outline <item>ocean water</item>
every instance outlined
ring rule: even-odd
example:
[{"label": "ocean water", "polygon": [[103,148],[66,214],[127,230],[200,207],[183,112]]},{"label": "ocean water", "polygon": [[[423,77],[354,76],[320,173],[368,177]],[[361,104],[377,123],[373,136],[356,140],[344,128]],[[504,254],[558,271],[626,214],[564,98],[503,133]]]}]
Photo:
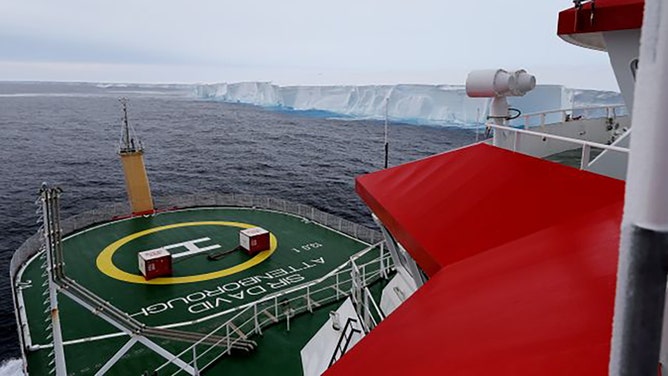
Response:
[{"label": "ocean water", "polygon": [[[18,366],[16,362],[2,363],[20,354],[11,297],[8,269],[12,253],[23,241],[37,230],[34,200],[42,181],[63,187],[62,205],[63,217],[125,199],[122,173],[116,150],[120,136],[120,96],[129,97],[129,118],[145,147],[146,164],[154,196],[163,196],[206,192],[243,193],[272,196],[306,204],[368,226],[373,226],[369,212],[354,192],[354,177],[380,169],[383,162],[383,123],[375,121],[334,120],[323,118],[322,114],[279,112],[252,106],[199,100],[193,97],[189,86],[144,86],[108,87],[87,84],[43,83],[0,83],[0,285],[0,365],[0,374]],[[445,127],[430,127],[390,124],[390,164],[395,165],[474,142],[475,134],[469,131]]]}]

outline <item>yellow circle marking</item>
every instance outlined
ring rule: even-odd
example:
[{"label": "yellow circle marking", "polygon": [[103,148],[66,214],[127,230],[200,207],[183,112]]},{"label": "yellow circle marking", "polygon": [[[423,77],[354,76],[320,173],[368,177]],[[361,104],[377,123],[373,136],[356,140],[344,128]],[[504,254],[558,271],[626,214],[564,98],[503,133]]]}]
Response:
[{"label": "yellow circle marking", "polygon": [[113,255],[120,247],[133,240],[146,235],[157,232],[180,227],[213,225],[246,228],[258,227],[250,224],[237,222],[215,221],[201,221],[197,222],[185,222],[157,227],[137,232],[120,239],[109,245],[97,256],[96,263],[98,269],[107,275],[118,280],[132,283],[161,285],[199,282],[218,278],[234,274],[250,268],[264,261],[271,256],[277,247],[277,238],[270,232],[270,249],[259,253],[249,260],[232,267],[208,273],[179,277],[165,277],[145,280],[143,276],[129,273],[122,270],[115,266],[112,259]]}]

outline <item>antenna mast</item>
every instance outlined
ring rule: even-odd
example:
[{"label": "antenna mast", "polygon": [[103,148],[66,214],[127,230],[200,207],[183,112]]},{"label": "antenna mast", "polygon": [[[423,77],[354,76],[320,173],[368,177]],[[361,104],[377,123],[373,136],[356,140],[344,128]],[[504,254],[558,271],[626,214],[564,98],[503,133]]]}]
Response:
[{"label": "antenna mast", "polygon": [[389,96],[385,98],[385,111],[384,134],[384,168],[386,169],[388,168],[389,160],[389,153],[388,130],[388,112]]},{"label": "antenna mast", "polygon": [[122,126],[119,153],[122,163],[125,177],[126,187],[133,215],[146,214],[154,213],[153,201],[143,159],[143,148],[140,142],[135,135],[129,124],[127,110],[127,98],[119,98],[123,111]]},{"label": "antenna mast", "polygon": [[123,117],[122,118],[122,132],[120,146],[120,153],[131,153],[135,152],[142,151],[141,143],[135,143],[135,139],[134,134],[131,134],[130,125],[129,125],[127,108],[128,98],[122,97],[118,99],[122,106]]}]

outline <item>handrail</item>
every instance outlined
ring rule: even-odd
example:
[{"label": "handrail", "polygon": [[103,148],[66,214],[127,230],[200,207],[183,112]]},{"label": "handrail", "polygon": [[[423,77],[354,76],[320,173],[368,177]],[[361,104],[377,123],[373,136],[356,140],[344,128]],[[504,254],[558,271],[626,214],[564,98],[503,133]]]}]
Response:
[{"label": "handrail", "polygon": [[582,146],[581,160],[580,169],[584,169],[589,166],[589,157],[592,146],[594,148],[624,153],[629,153],[629,149],[617,146],[603,144],[595,142],[572,138],[546,133],[537,132],[524,129],[521,129],[489,123],[485,126],[498,130],[513,132],[515,135],[512,151],[517,151],[518,137],[521,134],[566,142],[568,142]]},{"label": "handrail", "polygon": [[[359,240],[368,245],[382,238],[377,231],[305,205],[293,203],[285,200],[247,195],[223,194],[213,194],[203,195],[199,194],[168,199],[161,202],[167,210],[209,207],[224,207],[261,208],[265,210],[274,211],[306,219],[352,238]],[[58,278],[57,282],[66,293],[92,308],[97,307],[103,309],[99,314],[119,325],[125,331],[165,338],[179,337],[190,342],[195,340],[195,336],[184,333],[169,332],[161,327],[148,327],[138,322],[125,313],[78,284],[63,274],[63,278]],[[127,204],[113,204],[109,206],[84,212],[62,221],[62,235],[68,235],[93,226],[116,219],[129,218]],[[10,277],[12,281],[12,294],[15,307],[21,306],[21,296],[17,294],[17,280],[28,261],[39,254],[40,234],[37,233],[25,241],[14,253],[10,261]],[[226,340],[228,350],[243,339],[241,337],[230,341],[229,335],[220,339],[210,338],[212,333],[205,335],[196,333],[198,343],[215,341],[217,345]],[[17,316],[17,324],[21,330],[22,350],[31,345],[28,333],[24,331]],[[319,279],[319,282],[341,270],[342,266]],[[299,290],[289,289],[274,297],[275,300],[280,296]],[[95,339],[91,336],[86,341]],[[25,359],[25,351],[21,354]],[[337,300],[339,295],[338,290],[336,294]]]},{"label": "handrail", "polygon": [[[340,352],[342,357],[348,349],[348,347],[352,338],[355,333],[362,333],[362,331],[354,327],[352,323],[357,323],[357,320],[349,316],[347,320],[342,330],[342,331],[331,358],[328,367],[330,367],[340,358],[339,353]],[[343,349],[341,347],[344,337],[346,341]],[[346,330],[350,327],[350,331]]]},{"label": "handrail", "polygon": [[557,109],[536,112],[524,114],[521,116],[530,116],[528,117],[538,116],[542,114],[548,114],[564,112],[581,111],[589,110],[608,109],[626,108],[626,104],[617,104],[615,105],[603,105],[595,106],[577,107]]},{"label": "handrail", "polygon": [[[485,126],[495,129],[514,132],[515,133],[525,134],[538,137],[545,137],[545,138],[574,143],[579,145],[586,146],[619,152],[628,153],[630,149],[617,146],[603,144],[595,142],[572,138],[546,133],[537,132],[528,130],[499,125],[491,123],[489,123]],[[516,151],[516,145],[514,145],[513,151]]]},{"label": "handrail", "polygon": [[[174,356],[176,358],[181,357],[206,341],[209,337],[222,330],[229,330],[230,326],[234,326],[238,330],[242,330],[246,325],[253,328],[244,333],[248,335],[255,333],[261,334],[261,329],[269,320],[259,321],[258,316],[272,307],[277,320],[282,315],[288,319],[296,313],[313,304],[308,300],[317,293],[330,290],[348,282],[352,283],[352,279],[341,281],[338,276],[358,266],[354,262],[373,250],[380,249],[380,242],[366,248],[352,256],[344,263],[327,274],[319,278],[283,291],[267,295],[255,301],[202,318],[186,322],[162,326],[158,328],[168,328],[195,324],[225,315],[234,314],[231,318],[211,330],[198,341],[193,343]],[[289,306],[290,302],[306,298],[306,304],[302,306],[290,307],[292,313],[278,313],[279,298],[292,294],[296,295],[279,303]],[[365,280],[372,282],[381,277],[381,269],[368,272]],[[311,288],[319,285],[333,277],[337,277],[336,285],[329,285],[313,290]],[[312,302],[318,305],[334,297],[339,298],[339,291],[335,291],[331,296],[323,298],[319,301]],[[192,360],[191,364],[214,349],[215,344],[199,354]],[[368,265],[377,266],[379,261],[375,258],[361,265],[364,269]],[[225,354],[228,350],[225,350],[207,364],[199,369],[205,369],[217,359]],[[170,364],[169,360],[154,370],[158,371]],[[390,257],[382,252],[378,257]],[[235,323],[238,319],[245,319],[242,323]],[[243,317],[253,311],[249,318]],[[302,292],[303,290],[307,294],[296,294]],[[260,309],[263,305],[267,306]]]},{"label": "handrail", "polygon": [[[120,332],[115,333],[75,339],[63,342],[65,345],[76,344],[94,341],[126,335],[126,333]],[[368,273],[368,279],[373,280],[377,277],[388,278],[387,273],[380,270]],[[388,254],[383,254],[382,259],[384,260],[383,265],[385,269],[391,269],[391,256]],[[381,257],[377,258],[360,265],[369,266],[375,263],[379,264]],[[345,284],[351,281],[351,279],[338,279],[338,282],[335,282],[336,286]],[[321,289],[311,290],[312,295],[332,288],[328,286]],[[164,326],[151,327],[154,329],[167,329],[172,325],[168,325]],[[47,344],[45,345],[33,345],[37,348],[48,348],[52,346]],[[345,275],[348,270],[344,270],[340,272],[342,273],[332,276],[337,278],[341,275]],[[228,314],[239,308],[238,307],[226,311]],[[337,294],[335,301],[340,298]],[[342,296],[346,296],[344,293]]]},{"label": "handrail", "polygon": [[[379,307],[376,302],[373,298],[371,293],[367,286],[366,288],[365,286],[364,291],[366,295],[371,302],[376,314],[379,318],[381,321],[385,319],[385,316],[382,311]],[[365,307],[370,314],[374,313],[373,312],[369,307]],[[374,319],[372,314],[371,317],[375,322],[373,323],[378,326],[378,323],[375,318]]]},{"label": "handrail", "polygon": [[[559,122],[565,122],[569,121],[569,117],[575,112],[579,111],[583,112],[584,119],[593,119],[602,118],[603,116],[590,117],[588,113],[598,110],[606,110],[606,118],[615,118],[618,116],[617,111],[619,109],[626,109],[626,106],[622,104],[617,105],[604,105],[598,106],[576,107],[568,109],[559,109],[523,114],[524,123],[523,125],[525,129],[529,128],[531,125],[529,120],[536,117],[540,118],[540,124],[533,124],[535,126],[544,126],[548,124],[559,123],[557,122],[546,123],[546,116],[561,113],[561,118]],[[576,119],[570,118],[573,120],[579,120],[581,119]]]},{"label": "handrail", "polygon": [[221,207],[237,207],[256,208],[275,211],[285,214],[289,214],[307,219],[356,239],[361,240],[369,244],[382,240],[379,232],[307,205],[299,204],[286,200],[270,197],[241,194],[215,194],[186,195],[175,197],[169,197],[163,200],[156,198],[156,205],[167,210],[184,208]]},{"label": "handrail", "polygon": [[[161,210],[171,210],[208,207],[225,207],[258,208],[265,209],[302,217],[370,244],[383,239],[378,231],[355,223],[337,216],[314,208],[310,206],[296,203],[286,200],[270,197],[245,194],[226,194],[213,192],[162,198],[156,198],[156,206]],[[61,221],[64,240],[67,236],[89,227],[121,218],[128,218],[130,212],[127,203],[114,203],[102,207],[82,212]],[[14,253],[10,261],[10,278],[15,284],[15,279],[23,265],[38,253],[40,244],[40,234],[36,233],[27,239]]]},{"label": "handrail", "polygon": [[258,304],[296,292],[319,284],[338,273],[347,267],[351,260],[356,260],[365,255],[374,249],[379,247],[382,241],[370,246],[369,246],[353,255],[350,259],[323,276],[305,283],[274,293],[268,294],[257,300],[204,317],[185,322],[157,326],[157,328],[166,329],[197,324],[211,320],[211,319],[223,316],[239,311],[243,310],[254,305]]},{"label": "handrail", "polygon": [[[376,244],[368,247],[352,256],[343,264],[336,268],[326,275],[315,280],[272,294],[267,295],[262,298],[228,310],[202,318],[185,322],[156,327],[160,329],[184,326],[196,324],[229,314],[236,313],[235,315],[202,337],[197,342],[193,342],[191,345],[174,356],[174,359],[180,357],[189,352],[198,345],[206,341],[217,332],[227,327],[245,313],[252,309],[256,309],[260,305],[272,301],[277,302],[279,298],[290,294],[309,289],[325,281],[326,279],[338,274],[345,270],[348,264],[362,257],[374,249],[379,248],[380,242]],[[242,323],[239,327],[244,326],[252,320],[256,319],[258,314],[256,310],[252,317]],[[331,286],[327,286],[321,289],[313,291],[311,295],[331,288]],[[380,271],[370,273],[375,278],[369,278],[372,280],[380,276]],[[376,258],[362,265],[365,266],[377,263]],[[171,362],[167,361],[155,370],[159,371]],[[200,357],[204,355],[211,350],[215,346],[212,346],[204,352],[199,354]],[[289,300],[301,299],[302,295],[298,296]],[[338,285],[349,281],[338,281]],[[257,330],[258,323],[255,321],[255,330]],[[386,257],[382,253],[379,257]],[[338,296],[338,292],[334,295]],[[207,368],[206,364],[203,368]],[[232,345],[236,344],[233,341]]]}]

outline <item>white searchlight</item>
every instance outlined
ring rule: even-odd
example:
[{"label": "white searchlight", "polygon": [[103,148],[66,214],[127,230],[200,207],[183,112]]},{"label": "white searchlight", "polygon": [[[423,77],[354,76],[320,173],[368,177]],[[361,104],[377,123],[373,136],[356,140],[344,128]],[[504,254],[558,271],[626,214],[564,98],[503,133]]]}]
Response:
[{"label": "white searchlight", "polygon": [[535,88],[536,82],[535,77],[529,74],[524,70],[519,70],[510,72],[502,69],[482,70],[469,72],[466,82],[466,92],[469,97],[480,97],[493,98],[490,108],[488,119],[492,119],[496,124],[503,125],[505,121],[509,119],[509,107],[506,97],[511,96],[523,96],[528,92]]}]

